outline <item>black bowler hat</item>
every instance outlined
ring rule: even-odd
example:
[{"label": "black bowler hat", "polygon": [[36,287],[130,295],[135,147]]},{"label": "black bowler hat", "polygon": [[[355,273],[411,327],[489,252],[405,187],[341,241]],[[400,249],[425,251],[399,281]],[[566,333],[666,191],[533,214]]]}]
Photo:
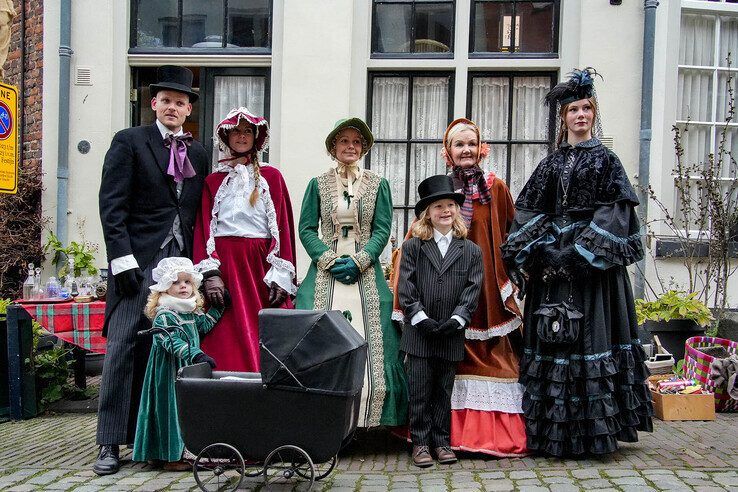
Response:
[{"label": "black bowler hat", "polygon": [[193,72],[185,67],[170,65],[163,65],[157,69],[157,83],[149,86],[152,98],[161,90],[172,90],[184,93],[188,95],[191,103],[196,102],[199,97],[197,93],[192,90]]},{"label": "black bowler hat", "polygon": [[418,187],[418,193],[420,198],[415,207],[415,213],[417,218],[432,202],[442,199],[452,199],[460,206],[465,202],[465,195],[462,193],[455,192],[452,177],[445,175],[436,175],[427,178],[420,183]]}]

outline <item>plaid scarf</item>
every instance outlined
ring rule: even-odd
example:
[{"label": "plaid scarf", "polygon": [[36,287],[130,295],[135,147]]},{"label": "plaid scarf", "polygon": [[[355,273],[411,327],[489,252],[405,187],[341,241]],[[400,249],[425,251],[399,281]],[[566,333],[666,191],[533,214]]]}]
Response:
[{"label": "plaid scarf", "polygon": [[454,176],[463,183],[463,192],[465,196],[465,200],[461,208],[461,214],[467,227],[470,227],[473,213],[473,199],[478,198],[482,204],[488,204],[491,200],[491,194],[484,173],[481,168],[475,165],[469,168],[462,168],[459,166],[454,166],[453,171]]}]

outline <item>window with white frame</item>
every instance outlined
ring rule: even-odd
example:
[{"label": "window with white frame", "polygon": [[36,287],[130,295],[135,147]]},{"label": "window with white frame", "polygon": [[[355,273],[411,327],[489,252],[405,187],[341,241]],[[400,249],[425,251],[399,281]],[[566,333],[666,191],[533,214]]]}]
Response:
[{"label": "window with white frame", "polygon": [[[711,6],[701,9],[683,9],[681,19],[680,44],[678,63],[677,126],[680,132],[683,151],[681,162],[690,169],[690,181],[687,194],[675,193],[675,211],[697,209],[704,198],[704,190],[700,183],[704,181],[702,171],[707,172],[711,162],[715,162],[714,169],[722,182],[722,193],[726,200],[736,202],[738,167],[735,160],[738,155],[738,124],[729,112],[730,92],[735,92],[738,75],[738,12],[734,7]],[[700,222],[705,215],[696,213],[687,214],[687,218],[680,212],[677,217],[679,227],[697,232],[705,227]],[[720,162],[716,162],[721,153],[723,157]],[[692,204],[684,206],[687,199]],[[711,161],[710,155],[714,156],[715,161]],[[718,3],[738,3],[734,1]],[[675,181],[680,178],[675,173]]]},{"label": "window with white frame", "polygon": [[368,122],[373,131],[375,143],[367,157],[367,166],[388,180],[391,188],[394,211],[392,229],[392,235],[400,244],[413,218],[413,208],[418,199],[416,186],[428,176],[445,173],[445,164],[440,155],[444,130],[452,118],[451,98],[453,82],[452,74],[445,73],[401,73],[370,73],[369,115]]}]

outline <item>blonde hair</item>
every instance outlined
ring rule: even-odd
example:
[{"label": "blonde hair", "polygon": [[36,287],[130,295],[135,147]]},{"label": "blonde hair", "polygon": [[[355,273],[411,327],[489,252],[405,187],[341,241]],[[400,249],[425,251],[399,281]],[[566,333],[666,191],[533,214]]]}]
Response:
[{"label": "blonde hair", "polygon": [[[559,113],[559,127],[556,147],[560,146],[565,139],[566,141],[568,129],[566,125],[566,113],[571,102],[561,106]],[[592,129],[594,129],[598,118],[598,106],[595,97],[586,98],[592,107],[594,116],[592,122]]]},{"label": "blonde hair", "polygon": [[261,175],[260,170],[260,164],[256,153],[255,151],[252,159],[254,172],[254,188],[250,196],[249,201],[252,207],[254,207],[259,196],[259,192],[260,178]]},{"label": "blonde hair", "polygon": [[[433,231],[434,229],[430,217],[429,209],[432,204],[431,202],[420,215],[417,220],[413,225],[411,229],[412,236],[424,240],[430,240],[433,236]],[[467,237],[468,230],[461,216],[459,204],[455,203],[455,213],[452,225],[453,236],[456,238],[463,239]]]},{"label": "blonde hair", "polygon": [[[144,311],[144,313],[149,319],[153,320],[156,315],[159,302],[162,292],[156,291],[152,291],[149,295],[147,301]],[[202,295],[198,289],[194,289],[193,294],[196,298],[196,309],[201,310],[204,306],[204,300]]]}]

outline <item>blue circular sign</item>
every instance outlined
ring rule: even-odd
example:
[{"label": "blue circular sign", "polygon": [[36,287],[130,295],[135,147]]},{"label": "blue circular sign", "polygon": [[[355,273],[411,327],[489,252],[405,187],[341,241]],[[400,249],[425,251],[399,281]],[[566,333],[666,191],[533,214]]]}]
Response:
[{"label": "blue circular sign", "polygon": [[6,104],[2,101],[0,101],[0,140],[4,140],[8,138],[11,134],[13,125],[12,116],[10,110]]}]

